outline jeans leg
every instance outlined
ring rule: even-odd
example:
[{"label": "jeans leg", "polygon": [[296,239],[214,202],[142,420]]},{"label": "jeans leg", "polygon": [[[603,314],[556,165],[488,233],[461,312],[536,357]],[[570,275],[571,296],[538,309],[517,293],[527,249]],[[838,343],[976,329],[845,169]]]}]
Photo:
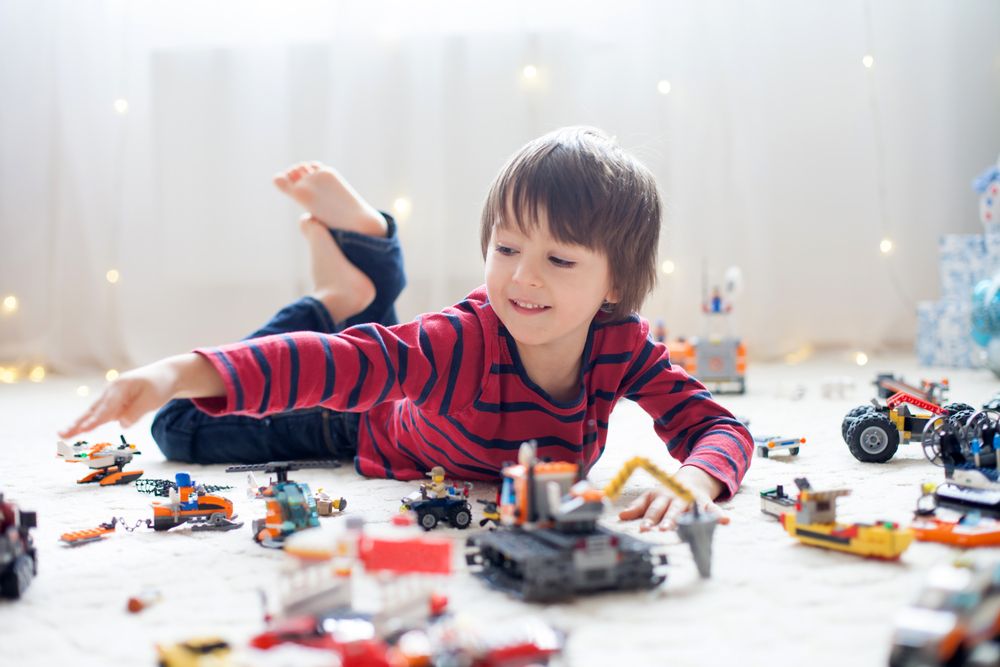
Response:
[{"label": "jeans leg", "polygon": [[[262,419],[238,415],[212,417],[198,410],[190,400],[178,399],[168,403],[155,416],[152,428],[153,438],[168,459],[196,463],[257,463],[269,461],[353,456],[356,446],[358,415],[339,413],[322,408],[311,408],[275,414]],[[393,302],[406,284],[395,221],[386,214],[389,230],[384,239],[341,230],[330,230],[347,258],[366,274],[376,286],[376,298],[365,310],[341,323],[335,323],[324,305],[312,297],[304,297],[280,310],[260,329],[246,339],[294,331],[316,331],[322,333],[335,333],[346,327],[367,322],[377,322],[387,326],[397,323]]]},{"label": "jeans leg", "polygon": [[392,215],[382,212],[388,227],[386,237],[375,237],[354,232],[336,229],[329,230],[347,258],[372,281],[376,289],[375,299],[366,309],[339,324],[344,328],[370,322],[391,326],[398,323],[394,303],[406,285],[406,280],[402,252],[399,242],[397,225]]}]

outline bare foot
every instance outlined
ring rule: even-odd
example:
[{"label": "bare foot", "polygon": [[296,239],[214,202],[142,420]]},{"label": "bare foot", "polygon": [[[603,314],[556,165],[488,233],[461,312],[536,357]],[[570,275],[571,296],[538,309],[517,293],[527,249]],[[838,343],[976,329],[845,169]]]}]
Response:
[{"label": "bare foot", "polygon": [[275,175],[274,182],[279,189],[299,203],[318,221],[332,229],[343,229],[373,236],[384,237],[387,232],[387,224],[383,216],[360,196],[340,174],[330,167],[317,162],[296,164],[284,172]]}]

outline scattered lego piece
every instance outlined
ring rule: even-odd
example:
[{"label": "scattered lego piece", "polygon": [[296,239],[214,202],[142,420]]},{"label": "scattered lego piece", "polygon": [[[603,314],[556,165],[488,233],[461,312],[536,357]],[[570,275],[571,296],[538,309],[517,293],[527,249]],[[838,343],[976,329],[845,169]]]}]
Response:
[{"label": "scattered lego piece", "polygon": [[799,489],[795,510],[782,513],[778,519],[788,533],[804,544],[869,557],[891,560],[897,560],[915,538],[913,531],[888,521],[878,521],[872,524],[857,523],[845,524],[836,522],[836,498],[851,494],[847,489],[814,491],[806,478],[799,478],[794,481]]},{"label": "scattered lego piece", "polygon": [[[466,561],[474,572],[496,586],[530,601],[547,601],[569,598],[575,594],[611,590],[650,589],[664,581],[660,566],[667,564],[665,557],[655,551],[653,545],[597,525],[604,508],[604,499],[617,497],[631,473],[638,468],[645,469],[684,501],[694,503],[692,494],[669,475],[641,457],[630,460],[603,490],[579,480],[579,466],[573,463],[537,461],[534,443],[521,444],[517,464],[505,466],[499,500],[500,525],[496,529],[470,537],[467,543]],[[700,573],[708,577],[710,570],[712,531],[719,518],[694,511],[689,518],[679,522],[678,534],[690,545]]]},{"label": "scattered lego piece", "polygon": [[71,446],[62,441],[57,442],[57,456],[64,458],[66,462],[73,463],[85,462],[94,471],[76,482],[80,484],[97,482],[102,486],[128,483],[138,478],[143,474],[143,470],[124,471],[124,467],[137,455],[141,454],[133,444],[129,444],[122,434],[121,445],[116,446],[110,443],[99,443],[91,446],[85,441],[78,441]]},{"label": "scattered lego piece", "polygon": [[978,561],[963,560],[931,570],[923,587],[912,604],[901,612],[896,619],[889,661],[890,667],[984,667],[1000,664],[1000,637],[996,634],[1000,623],[1000,562],[995,558]]},{"label": "scattered lego piece", "polygon": [[446,483],[444,469],[440,466],[436,466],[426,475],[431,477],[431,481],[420,485],[419,489],[402,498],[400,512],[414,512],[421,527],[425,530],[432,530],[440,521],[446,521],[455,528],[464,529],[470,525],[472,518],[471,506],[468,499],[473,484],[465,481],[462,486]]},{"label": "scattered lego piece", "polygon": [[[296,470],[311,468],[326,468],[339,467],[340,463],[333,460],[274,462],[263,464],[237,465],[228,467],[225,472],[248,472],[248,497],[266,500],[266,517],[252,521],[253,539],[264,547],[281,549],[286,538],[297,531],[318,526],[319,520],[315,498],[307,484],[288,480],[288,472]],[[262,471],[276,474],[276,478],[264,486],[258,485],[252,471]]]},{"label": "scattered lego piece", "polygon": [[159,590],[153,589],[147,589],[137,595],[128,598],[126,606],[127,611],[134,614],[138,613],[157,603],[162,600],[162,595]]},{"label": "scattered lego piece", "polygon": [[793,457],[798,455],[800,450],[801,445],[806,443],[805,437],[795,438],[784,438],[780,436],[754,436],[753,440],[756,446],[757,455],[767,459],[773,453],[780,452],[784,452]]},{"label": "scattered lego piece", "polygon": [[768,489],[760,492],[761,504],[761,509],[763,513],[779,518],[783,513],[795,510],[795,499],[785,493],[783,485],[779,485],[772,489]]},{"label": "scattered lego piece", "polygon": [[0,596],[11,599],[19,599],[37,573],[37,555],[30,529],[37,527],[37,516],[35,512],[21,510],[16,504],[6,500],[0,491]]},{"label": "scattered lego piece", "polygon": [[325,493],[321,487],[315,492],[314,497],[318,514],[322,517],[332,516],[336,513],[342,513],[346,508],[346,500],[342,497],[338,498],[334,498]]}]

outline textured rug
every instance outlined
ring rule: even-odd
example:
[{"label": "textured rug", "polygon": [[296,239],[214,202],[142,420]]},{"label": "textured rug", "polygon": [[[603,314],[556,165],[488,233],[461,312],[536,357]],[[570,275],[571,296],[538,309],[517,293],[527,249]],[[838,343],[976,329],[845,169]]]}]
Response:
[{"label": "textured rug", "polygon": [[[699,580],[687,547],[671,534],[647,534],[649,540],[664,544],[672,566],[667,583],[653,592],[604,594],[553,605],[526,605],[488,588],[463,570],[452,577],[449,593],[452,608],[489,625],[536,613],[569,633],[562,664],[578,666],[743,664],[877,665],[886,663],[896,613],[914,597],[929,568],[958,556],[959,550],[936,544],[915,543],[898,562],[884,562],[803,546],[788,538],[774,519],[760,512],[759,491],[781,483],[792,489],[794,477],[807,476],[815,488],[851,487],[853,493],[838,504],[842,519],[909,521],[923,481],[940,481],[943,472],[926,461],[919,445],[902,445],[894,460],[884,465],[858,463],[841,440],[840,423],[845,411],[872,398],[875,371],[893,370],[909,379],[950,377],[951,399],[979,406],[1000,387],[989,371],[918,371],[912,359],[878,360],[864,368],[833,361],[751,367],[747,395],[719,397],[734,413],[749,418],[754,433],[807,437],[799,457],[755,458],[740,494],[723,505],[733,521],[716,532],[712,579]],[[148,478],[168,478],[186,469],[201,483],[235,485],[228,495],[247,526],[227,533],[120,531],[102,541],[72,549],[59,544],[59,534],[119,517],[133,522],[151,516],[148,497],[127,486],[103,488],[75,483],[87,470],[55,458],[55,430],[88,403],[76,390],[88,382],[96,392],[97,380],[80,378],[0,386],[0,489],[23,508],[38,511],[39,573],[20,602],[0,602],[3,664],[153,664],[155,644],[217,634],[238,645],[263,628],[258,588],[272,583],[284,561],[283,553],[261,548],[251,540],[249,522],[264,513],[262,503],[245,497],[245,476],[225,474],[222,466],[182,467],[165,462],[150,439],[148,418],[125,434],[144,451],[135,461]],[[292,477],[348,499],[347,513],[377,524],[389,522],[413,484],[362,479],[347,467],[335,470],[304,470]],[[670,471],[677,467],[653,432],[650,419],[635,405],[625,401],[614,411],[606,453],[591,475],[598,484],[608,481],[627,458],[641,453]],[[139,615],[125,612],[127,597],[156,588],[163,599]],[[637,472],[613,507],[620,508],[655,481]],[[620,523],[609,510],[605,524],[626,532],[638,533],[637,523]],[[117,441],[118,430],[108,427],[87,439]],[[452,536],[459,548],[469,533],[441,527],[438,534]],[[496,487],[476,485],[474,496],[492,499]],[[822,386],[838,386],[844,395],[823,397]]]}]

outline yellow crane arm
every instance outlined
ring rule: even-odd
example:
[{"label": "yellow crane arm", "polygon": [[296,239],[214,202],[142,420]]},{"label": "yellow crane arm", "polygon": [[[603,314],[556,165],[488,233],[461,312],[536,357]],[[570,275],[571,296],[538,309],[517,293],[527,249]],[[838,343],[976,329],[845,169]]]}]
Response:
[{"label": "yellow crane arm", "polygon": [[603,489],[604,495],[610,499],[615,499],[620,493],[626,482],[637,468],[641,468],[645,470],[658,481],[677,495],[680,499],[693,504],[694,497],[691,491],[671,475],[661,469],[645,457],[634,457],[626,462],[619,471]]}]

